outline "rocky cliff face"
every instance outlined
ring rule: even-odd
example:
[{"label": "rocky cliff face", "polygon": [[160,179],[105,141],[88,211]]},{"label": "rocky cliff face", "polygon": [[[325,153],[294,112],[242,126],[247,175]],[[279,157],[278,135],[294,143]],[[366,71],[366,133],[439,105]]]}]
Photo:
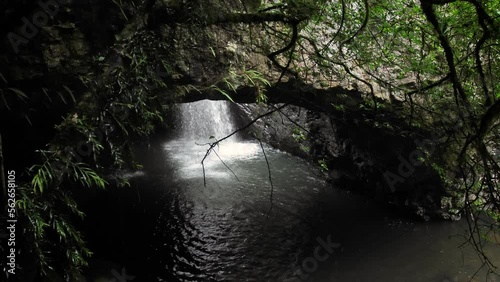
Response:
[{"label": "rocky cliff face", "polygon": [[[380,113],[376,121],[366,116],[362,111],[356,112],[341,111],[334,113],[326,113],[309,110],[295,106],[289,106],[284,109],[256,122],[252,134],[268,142],[272,146],[310,160],[318,165],[324,172],[332,186],[355,191],[377,199],[427,220],[431,218],[458,219],[458,215],[450,211],[452,206],[439,175],[431,166],[419,163],[417,159],[420,152],[417,148],[424,140],[416,140],[395,129],[402,125],[389,118],[390,112]],[[239,106],[243,112],[252,118],[273,109],[267,106],[255,104],[243,104]]]}]

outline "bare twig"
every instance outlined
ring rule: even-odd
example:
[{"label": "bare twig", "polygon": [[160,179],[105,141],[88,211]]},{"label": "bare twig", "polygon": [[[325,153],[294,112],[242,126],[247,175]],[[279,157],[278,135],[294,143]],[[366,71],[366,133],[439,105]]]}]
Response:
[{"label": "bare twig", "polygon": [[[271,60],[271,62],[275,65],[282,70],[281,74],[279,78],[278,82],[281,81],[282,77],[284,76],[285,72],[287,72],[291,73],[294,77],[298,78],[298,74],[294,71],[290,70],[289,67],[293,53],[293,47],[296,45],[298,37],[298,25],[301,21],[294,21],[296,22],[291,22],[292,32],[292,36],[289,43],[286,46],[279,50],[273,52],[266,56]],[[276,59],[276,56],[285,52],[292,49],[290,57],[286,66],[282,66]]]},{"label": "bare twig", "polygon": [[274,186],[272,181],[272,177],[270,165],[266,154],[264,149],[263,144],[260,139],[256,138],[257,139],[259,143],[265,159],[268,171],[268,177],[271,188],[270,195],[270,203],[271,205],[269,210],[268,211],[267,215],[267,219],[269,219],[269,216],[273,208],[273,198]]},{"label": "bare twig", "polygon": [[239,182],[240,180],[239,179],[233,170],[227,165],[226,164],[220,157],[218,153],[217,154],[216,150],[212,151],[214,152],[221,162],[234,176],[237,180]]},{"label": "bare twig", "polygon": [[248,128],[253,124],[262,118],[284,108],[290,104],[286,103],[277,108],[267,112],[255,118],[244,126],[238,129],[226,136],[212,143],[210,143],[210,147],[207,150],[201,162],[202,166],[204,185],[206,188],[206,176],[204,162],[209,155],[213,150],[215,146],[216,146],[221,142],[229,138],[239,132],[244,130]]}]

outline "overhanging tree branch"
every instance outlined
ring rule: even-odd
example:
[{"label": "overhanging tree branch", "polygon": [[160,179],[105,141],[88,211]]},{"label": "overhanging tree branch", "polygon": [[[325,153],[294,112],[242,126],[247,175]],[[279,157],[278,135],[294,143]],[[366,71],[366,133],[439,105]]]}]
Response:
[{"label": "overhanging tree branch", "polygon": [[368,0],[364,0],[363,2],[365,7],[365,17],[364,17],[362,25],[358,28],[356,32],[346,40],[344,41],[340,44],[340,47],[341,49],[344,44],[348,44],[355,38],[365,29],[368,24],[369,18],[370,9],[369,8]]},{"label": "overhanging tree branch", "polygon": [[239,132],[244,130],[248,128],[253,124],[264,117],[269,115],[284,108],[290,104],[283,104],[283,105],[279,107],[265,113],[255,118],[244,126],[238,129],[224,137],[214,142],[209,144],[210,145],[205,154],[201,162],[202,166],[203,173],[204,185],[206,188],[206,182],[204,162],[209,155],[214,149],[217,146],[223,141],[229,138]]},{"label": "overhanging tree branch", "polygon": [[450,3],[455,1],[439,1],[421,0],[421,7],[427,19],[432,25],[438,36],[441,46],[444,50],[450,74],[450,77],[453,83],[453,85],[461,100],[463,104],[469,112],[469,115],[471,115],[470,104],[468,100],[464,89],[459,79],[454,61],[454,57],[453,50],[440,26],[438,19],[435,13],[432,5],[437,3],[444,4],[443,2]]},{"label": "overhanging tree branch", "polygon": [[484,104],[487,108],[492,102],[491,97],[490,97],[485,75],[482,63],[481,56],[481,51],[483,47],[485,42],[492,36],[486,22],[489,18],[489,17],[480,4],[475,1],[469,1],[475,6],[478,19],[477,20],[483,31],[483,33],[481,37],[477,43],[475,47],[474,52],[476,67],[478,71],[481,84],[485,100]]},{"label": "overhanging tree branch", "polygon": [[409,96],[419,93],[424,92],[438,86],[447,81],[450,79],[450,74],[448,73],[447,75],[440,79],[421,88],[405,93],[405,95],[411,95]]},{"label": "overhanging tree branch", "polygon": [[[282,72],[280,76],[278,81],[282,81],[281,80],[285,72],[289,72],[297,78],[298,78],[298,74],[297,73],[290,70],[289,71],[289,66],[291,62],[291,59],[288,60],[287,66],[283,66],[277,62],[276,57],[277,56],[293,48],[296,44],[298,37],[298,27],[299,21],[296,22],[292,22],[291,24],[292,28],[292,36],[289,43],[286,46],[279,50],[273,52],[266,56],[276,65],[276,66],[282,70]],[[290,55],[290,59],[293,56],[291,55]]]},{"label": "overhanging tree branch", "polygon": [[186,16],[174,16],[170,17],[158,15],[155,19],[156,24],[195,24],[204,26],[208,26],[212,25],[233,23],[235,24],[239,23],[248,24],[255,24],[268,22],[296,23],[306,19],[300,18],[279,13],[226,13],[213,16],[209,16],[202,22],[193,22],[191,18]]}]

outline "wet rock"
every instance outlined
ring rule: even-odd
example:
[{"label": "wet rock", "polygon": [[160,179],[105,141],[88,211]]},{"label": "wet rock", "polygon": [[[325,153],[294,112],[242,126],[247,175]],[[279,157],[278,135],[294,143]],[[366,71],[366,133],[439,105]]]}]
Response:
[{"label": "wet rock", "polygon": [[[396,207],[404,209],[425,219],[436,218],[456,219],[458,217],[449,211],[454,205],[443,205],[441,200],[445,193],[440,178],[433,169],[424,165],[416,165],[411,167],[408,175],[402,176],[396,184],[390,185],[384,175],[388,172],[399,174],[402,164],[406,162],[410,154],[416,147],[414,140],[399,134],[390,127],[378,125],[392,121],[373,121],[364,117],[361,113],[351,112],[325,113],[308,110],[295,106],[289,106],[279,113],[275,113],[255,123],[252,133],[277,148],[307,159],[316,164],[325,163],[328,170],[327,177],[328,181],[332,186],[352,190],[387,203]],[[241,110],[252,119],[272,109],[264,105],[253,104],[251,105],[240,105]]]}]

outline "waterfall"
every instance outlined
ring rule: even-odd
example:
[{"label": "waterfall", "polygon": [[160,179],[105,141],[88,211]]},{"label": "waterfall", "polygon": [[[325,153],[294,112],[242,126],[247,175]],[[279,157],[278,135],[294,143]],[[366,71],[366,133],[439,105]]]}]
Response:
[{"label": "waterfall", "polygon": [[[225,101],[217,101],[203,100],[199,101],[180,105],[180,127],[179,138],[189,140],[207,140],[211,138],[221,139],[235,131],[237,129],[233,121],[229,106],[229,102]],[[237,141],[237,136],[233,136],[226,141],[231,142]]]},{"label": "waterfall", "polygon": [[[225,101],[215,101],[203,100],[198,102],[179,104],[178,120],[177,122],[180,126],[174,139],[167,142],[164,147],[167,153],[167,157],[176,166],[179,177],[184,179],[189,178],[197,178],[203,175],[202,172],[201,160],[203,160],[210,146],[209,144],[225,137],[237,130],[237,127],[231,114],[229,102]],[[235,134],[229,138],[224,140],[218,144],[213,149],[204,161],[205,170],[207,178],[226,178],[234,177],[224,164],[229,165],[233,162],[239,160],[253,158],[261,151],[258,143],[240,140]]]}]

